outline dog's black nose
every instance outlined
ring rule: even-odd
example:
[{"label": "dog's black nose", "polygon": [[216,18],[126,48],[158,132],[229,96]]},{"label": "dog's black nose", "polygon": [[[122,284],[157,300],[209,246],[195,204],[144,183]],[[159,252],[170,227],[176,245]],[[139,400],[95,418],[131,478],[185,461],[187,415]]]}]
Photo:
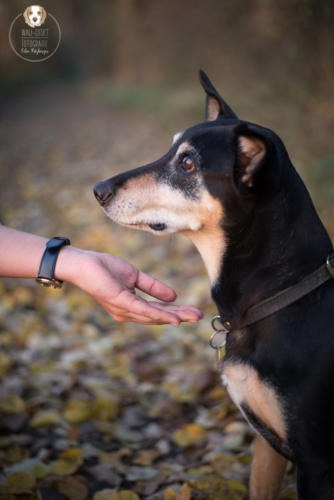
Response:
[{"label": "dog's black nose", "polygon": [[37,22],[37,17],[33,17],[33,21],[36,22]]},{"label": "dog's black nose", "polygon": [[103,205],[109,200],[110,200],[114,193],[113,190],[112,184],[108,181],[104,181],[97,183],[94,187],[94,194],[96,198],[101,205]]}]

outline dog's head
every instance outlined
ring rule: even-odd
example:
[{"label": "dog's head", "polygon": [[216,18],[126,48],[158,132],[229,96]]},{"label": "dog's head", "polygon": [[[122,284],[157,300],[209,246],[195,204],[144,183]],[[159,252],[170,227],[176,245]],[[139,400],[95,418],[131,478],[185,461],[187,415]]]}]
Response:
[{"label": "dog's head", "polygon": [[45,21],[47,14],[44,8],[39,5],[31,5],[26,8],[23,14],[26,24],[33,28],[38,27],[40,27]]},{"label": "dog's head", "polygon": [[155,162],[121,174],[99,183],[94,188],[94,193],[106,214],[115,222],[128,227],[150,231],[156,234],[180,232],[190,237],[198,248],[206,264],[212,284],[217,279],[223,254],[229,238],[229,234],[243,216],[252,209],[252,200],[262,195],[267,195],[279,181],[278,167],[270,168],[271,157],[276,154],[273,144],[279,140],[275,134],[267,129],[239,120],[235,114],[218,93],[204,72],[200,70],[200,81],[206,93],[206,121],[194,126],[175,136],[171,147],[167,154]]}]

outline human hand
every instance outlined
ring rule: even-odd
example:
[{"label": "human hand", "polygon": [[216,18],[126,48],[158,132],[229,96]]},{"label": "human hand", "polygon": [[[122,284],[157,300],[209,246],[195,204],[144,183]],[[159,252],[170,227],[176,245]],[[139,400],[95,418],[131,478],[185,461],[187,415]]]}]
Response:
[{"label": "human hand", "polygon": [[119,322],[135,322],[145,324],[172,324],[178,326],[182,321],[196,322],[204,316],[200,310],[192,306],[167,305],[160,302],[146,300],[134,293],[136,288],[159,300],[166,302],[173,302],[176,297],[175,291],[163,283],[142,272],[126,261],[109,254],[88,251],[72,247],[65,247],[60,251],[55,270],[55,276],[59,279],[71,282],[93,297],[99,304]]}]

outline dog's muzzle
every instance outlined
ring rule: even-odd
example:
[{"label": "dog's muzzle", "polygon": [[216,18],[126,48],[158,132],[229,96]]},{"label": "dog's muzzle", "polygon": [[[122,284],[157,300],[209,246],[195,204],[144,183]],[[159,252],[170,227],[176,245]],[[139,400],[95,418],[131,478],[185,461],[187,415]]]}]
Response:
[{"label": "dog's muzzle", "polygon": [[114,186],[110,180],[106,181],[104,181],[97,183],[94,187],[94,194],[97,200],[100,204],[102,206],[106,204],[113,196],[115,192]]}]

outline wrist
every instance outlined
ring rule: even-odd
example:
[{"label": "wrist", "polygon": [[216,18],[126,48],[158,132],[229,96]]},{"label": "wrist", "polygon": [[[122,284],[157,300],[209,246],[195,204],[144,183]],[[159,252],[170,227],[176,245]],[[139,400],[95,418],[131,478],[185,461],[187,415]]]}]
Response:
[{"label": "wrist", "polygon": [[75,283],[78,277],[78,270],[79,264],[82,259],[83,255],[85,251],[73,246],[69,245],[61,248],[57,260],[54,274],[56,279],[66,282]]}]

